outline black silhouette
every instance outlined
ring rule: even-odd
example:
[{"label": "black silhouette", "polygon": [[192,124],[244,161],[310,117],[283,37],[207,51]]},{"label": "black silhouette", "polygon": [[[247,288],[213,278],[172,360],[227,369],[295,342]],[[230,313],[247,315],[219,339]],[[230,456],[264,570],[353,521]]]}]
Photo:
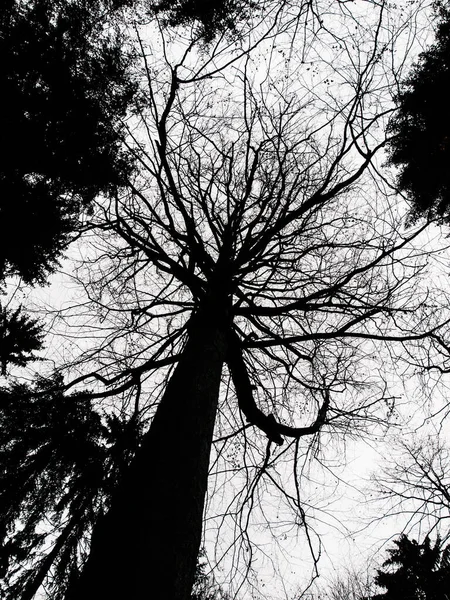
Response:
[{"label": "black silhouette", "polygon": [[443,546],[439,537],[433,545],[427,536],[421,544],[414,540],[410,540],[406,535],[402,535],[399,539],[394,541],[395,548],[388,550],[389,557],[383,564],[384,569],[378,570],[375,579],[375,583],[386,590],[385,592],[374,596],[371,600],[447,600],[450,589],[450,546]]},{"label": "black silhouette", "polygon": [[397,185],[412,202],[412,220],[422,216],[437,217],[443,220],[449,220],[450,198],[450,171],[448,167],[450,160],[450,116],[447,109],[447,91],[450,86],[450,10],[443,4],[439,4],[439,23],[437,27],[435,44],[420,55],[420,59],[402,85],[397,97],[398,108],[392,120],[390,127],[391,139],[388,146],[391,164],[401,167]]}]

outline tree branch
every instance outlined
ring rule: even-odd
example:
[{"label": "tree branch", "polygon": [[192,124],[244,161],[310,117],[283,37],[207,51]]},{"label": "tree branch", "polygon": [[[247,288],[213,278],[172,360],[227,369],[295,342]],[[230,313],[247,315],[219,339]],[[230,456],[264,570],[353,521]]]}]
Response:
[{"label": "tree branch", "polygon": [[278,445],[282,445],[284,441],[282,435],[298,439],[303,436],[317,433],[326,421],[327,412],[330,404],[330,399],[328,389],[324,393],[324,400],[315,420],[310,426],[304,427],[291,427],[278,422],[273,414],[265,415],[258,407],[255,402],[253,395],[253,387],[250,380],[243,356],[241,343],[236,333],[232,330],[230,334],[228,354],[226,358],[237,396],[239,407],[245,416],[248,422],[256,426],[265,433],[270,440]]}]

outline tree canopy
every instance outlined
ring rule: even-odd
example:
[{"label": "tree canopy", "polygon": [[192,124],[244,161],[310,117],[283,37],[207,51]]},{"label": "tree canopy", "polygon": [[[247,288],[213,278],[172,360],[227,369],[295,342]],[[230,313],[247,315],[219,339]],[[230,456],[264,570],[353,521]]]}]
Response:
[{"label": "tree canopy", "polygon": [[238,32],[239,26],[264,2],[256,2],[251,0],[161,0],[152,3],[153,10],[156,15],[162,15],[165,23],[173,27],[193,24],[197,35],[208,44],[212,42],[218,34],[235,36]]},{"label": "tree canopy", "polygon": [[414,540],[410,540],[406,535],[402,535],[398,540],[394,541],[395,548],[388,550],[389,558],[382,564],[389,569],[379,569],[375,578],[375,584],[386,589],[385,593],[374,595],[373,600],[408,600],[412,599],[435,600],[446,600],[450,586],[450,546],[443,547],[439,538],[433,545],[427,536],[421,544]]},{"label": "tree canopy", "polygon": [[81,213],[88,210],[95,196],[101,193],[108,194],[124,183],[126,174],[130,174],[131,162],[122,145],[123,118],[135,90],[135,85],[129,73],[129,59],[123,49],[121,37],[112,27],[108,2],[96,1],[88,3],[80,1],[34,0],[27,2],[8,0],[2,6],[0,21],[0,50],[2,57],[0,77],[4,109],[1,116],[2,142],[0,163],[0,280],[10,275],[19,275],[25,283],[43,282],[56,263],[80,224],[78,220]]},{"label": "tree canopy", "polygon": [[450,11],[445,3],[439,3],[439,20],[436,30],[436,42],[423,53],[407,78],[402,82],[400,91],[397,96],[397,108],[390,125],[389,162],[399,167],[398,187],[412,201],[412,217],[417,218],[421,216],[437,217],[448,221],[450,204],[450,176],[448,167],[450,160],[450,119],[447,108],[446,98],[450,83]]},{"label": "tree canopy", "polygon": [[[27,2],[9,0],[3,3],[0,18],[0,50],[2,57],[0,76],[4,110],[1,117],[2,143],[0,156],[0,291],[9,276],[19,276],[25,284],[44,283],[57,264],[68,244],[79,232],[95,198],[100,193],[108,195],[123,184],[132,167],[132,159],[123,148],[124,116],[137,88],[129,70],[131,57],[124,51],[124,37],[114,25],[114,15],[126,2],[112,2],[100,0],[88,3],[80,1],[34,0]],[[8,365],[24,364],[24,357],[31,361],[30,351],[43,347],[38,323],[32,320],[24,338],[25,314],[21,318],[22,335],[17,329],[19,309],[3,311],[0,351],[3,376]]]},{"label": "tree canopy", "polygon": [[41,349],[43,345],[43,333],[41,324],[35,319],[33,319],[22,313],[21,307],[14,310],[3,307],[0,302],[0,362],[2,376],[6,375],[8,365],[24,366],[30,361],[34,360],[37,357],[32,353]]},{"label": "tree canopy", "polygon": [[[62,380],[56,378],[49,380],[38,380],[32,387],[15,382],[9,389],[0,389],[0,457],[2,468],[0,479],[0,575],[3,580],[3,591],[8,597],[31,600],[48,576],[49,568],[53,565],[51,588],[55,599],[62,597],[67,585],[78,576],[80,566],[79,545],[84,533],[92,527],[107,508],[111,494],[137,447],[139,432],[137,423],[122,420],[114,415],[102,419],[86,394],[63,395],[60,391]],[[39,532],[39,526],[45,513],[48,526]],[[49,551],[42,548],[57,534]],[[24,569],[20,567],[32,561],[34,569]],[[19,519],[22,526],[15,528]]]}]

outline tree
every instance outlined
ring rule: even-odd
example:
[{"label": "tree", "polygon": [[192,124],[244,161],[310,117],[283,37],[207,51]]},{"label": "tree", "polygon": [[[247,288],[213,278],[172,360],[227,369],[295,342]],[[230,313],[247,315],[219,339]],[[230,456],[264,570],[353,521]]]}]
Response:
[{"label": "tree", "polygon": [[[103,421],[85,395],[75,394],[65,396],[59,391],[62,381],[57,378],[50,380],[39,380],[31,388],[23,384],[13,383],[8,390],[0,388],[0,446],[1,450],[0,535],[0,575],[4,581],[3,592],[9,597],[31,600],[47,577],[50,565],[54,567],[50,589],[55,589],[55,598],[63,591],[68,582],[79,574],[79,542],[81,533],[91,527],[108,505],[108,498],[135,450],[139,434],[136,422],[124,422],[112,415]],[[43,512],[48,516],[47,531],[38,531]],[[43,551],[42,546],[60,530],[50,550]],[[34,570],[19,568],[27,561],[33,561]],[[22,525],[12,534],[11,527],[20,517]],[[69,479],[71,487],[66,486]]]},{"label": "tree", "polygon": [[411,440],[402,440],[396,444],[391,444],[390,456],[385,456],[383,461],[384,465],[383,469],[373,477],[375,485],[375,499],[383,502],[383,516],[403,514],[406,518],[405,526],[410,530],[419,527],[428,531],[439,530],[446,533],[448,529],[447,521],[450,517],[450,508],[449,479],[448,472],[450,461],[448,448],[437,432],[428,436],[421,438],[416,437]]},{"label": "tree", "polygon": [[262,2],[257,3],[252,0],[212,0],[208,1],[202,0],[161,0],[153,3],[153,9],[156,15],[162,14],[165,23],[172,27],[183,25],[194,25],[197,34],[206,44],[211,43],[218,34],[225,34],[232,37],[237,34],[239,25],[255,11]]},{"label": "tree", "polygon": [[[0,73],[4,110],[1,117],[2,143],[0,156],[0,291],[7,277],[19,276],[25,284],[44,283],[73,237],[78,235],[83,215],[89,212],[93,198],[100,193],[109,194],[122,185],[132,166],[131,156],[122,150],[123,119],[136,88],[129,69],[131,59],[123,50],[123,36],[111,28],[112,14],[127,2],[94,1],[88,4],[80,1],[34,0],[27,2],[9,0],[3,3],[0,18],[0,51],[3,58]],[[3,311],[2,327],[9,334],[0,336],[0,352],[3,376],[8,364],[22,364],[26,354],[43,346],[37,321],[30,320],[25,339],[17,330],[19,308],[10,313]],[[20,320],[23,333],[26,316]],[[13,347],[17,359],[11,360]]]},{"label": "tree", "polygon": [[110,193],[123,183],[131,168],[130,156],[122,151],[123,118],[136,88],[129,71],[129,59],[124,52],[121,36],[113,31],[107,17],[108,1],[99,0],[88,4],[82,1],[34,0],[27,2],[9,0],[3,5],[0,20],[0,51],[3,58],[0,70],[0,84],[3,92],[4,108],[1,119],[2,139],[0,177],[0,279],[18,274],[25,283],[42,282],[55,267],[58,259],[79,227],[78,218],[83,211],[88,210],[94,197],[100,193]]},{"label": "tree", "polygon": [[[404,230],[402,211],[396,212],[377,172],[376,155],[386,142],[382,132],[389,111],[390,82],[383,56],[398,35],[388,29],[384,6],[363,14],[349,12],[347,3],[324,2],[319,22],[310,11],[311,3],[274,3],[240,40],[231,42],[223,35],[208,52],[190,37],[135,22],[142,63],[138,73],[145,86],[128,125],[127,148],[140,166],[112,196],[94,200],[89,225],[83,233],[82,263],[71,269],[72,281],[80,284],[78,299],[53,317],[57,333],[58,317],[74,347],[73,359],[57,367],[67,383],[49,383],[44,391],[21,389],[24,402],[57,395],[56,410],[63,414],[71,400],[87,403],[86,415],[76,423],[82,439],[98,439],[93,448],[107,465],[108,444],[100,430],[109,418],[142,431],[112,489],[104,490],[104,474],[89,487],[81,481],[73,459],[69,469],[43,455],[51,473],[59,469],[53,495],[29,513],[30,497],[16,496],[4,520],[5,546],[15,544],[26,527],[29,562],[10,559],[11,587],[25,575],[36,584],[48,576],[53,598],[141,598],[164,590],[164,599],[185,600],[190,596],[202,533],[204,508],[217,531],[217,551],[225,563],[228,554],[220,546],[222,538],[237,560],[233,575],[250,576],[253,568],[252,519],[268,524],[275,518],[259,501],[263,492],[278,494],[281,512],[291,509],[287,527],[304,534],[317,569],[317,551],[300,480],[313,453],[320,453],[320,439],[330,440],[345,432],[369,434],[369,424],[385,423],[394,402],[389,386],[407,352],[423,363],[446,363],[446,294],[437,294],[420,280],[430,255],[419,243],[424,226]],[[72,520],[71,498],[83,498],[89,488],[89,519]],[[15,469],[22,473],[37,447],[14,453]],[[16,437],[13,415],[5,429],[5,447]],[[223,485],[232,493],[224,508],[215,505]],[[30,481],[41,494],[44,481],[33,468]],[[70,551],[72,569],[61,569],[63,554]],[[49,533],[42,523],[50,513],[56,523]],[[227,539],[226,526],[237,532],[232,543]],[[17,391],[4,389],[6,399]],[[7,401],[14,416],[16,403]]]},{"label": "tree", "polygon": [[21,307],[12,311],[0,304],[0,356],[1,374],[6,376],[7,364],[13,364],[19,366],[24,366],[30,361],[35,359],[33,352],[41,349],[43,345],[43,333],[42,328],[37,319],[32,319],[22,313]]},{"label": "tree", "polygon": [[443,548],[438,538],[433,546],[428,536],[420,545],[416,540],[409,540],[406,535],[402,535],[398,540],[394,541],[396,548],[388,550],[389,558],[383,563],[383,567],[397,567],[395,571],[389,570],[378,570],[374,582],[381,587],[386,589],[385,593],[373,596],[373,600],[406,600],[417,598],[428,600],[446,600],[450,584],[450,565],[449,560],[450,546]]},{"label": "tree", "polygon": [[[0,72],[0,84],[4,93],[4,110],[1,124],[3,135],[0,175],[0,285],[10,275],[19,275],[26,284],[44,283],[82,224],[79,217],[88,215],[92,201],[99,194],[111,194],[124,183],[132,168],[131,155],[123,151],[124,117],[137,88],[130,71],[131,55],[125,51],[123,31],[118,28],[117,12],[134,3],[129,0],[96,0],[87,4],[81,1],[39,0],[24,3],[17,0],[7,0],[0,17],[0,51],[4,58]],[[233,29],[247,7],[246,3],[222,2],[206,6],[192,2],[177,3],[171,0],[152,6],[156,13],[166,15],[169,22],[175,24],[197,22],[201,24],[199,35],[207,41],[224,29]],[[8,350],[0,337],[0,354],[6,357]],[[40,343],[36,337],[34,344],[35,350]]]},{"label": "tree", "polygon": [[389,142],[389,157],[390,163],[400,168],[397,185],[400,191],[404,192],[412,202],[412,217],[417,218],[421,216],[438,217],[446,221],[448,217],[450,202],[450,182],[448,168],[450,153],[450,122],[445,100],[446,92],[450,83],[450,12],[446,3],[438,2],[439,20],[436,31],[436,42],[421,55],[419,60],[403,83],[397,97],[398,108],[391,122],[390,131],[392,136]]},{"label": "tree", "polygon": [[338,569],[337,573],[328,584],[319,588],[319,592],[310,596],[316,600],[367,600],[372,597],[376,588],[368,566],[365,568],[349,568],[341,570]]}]

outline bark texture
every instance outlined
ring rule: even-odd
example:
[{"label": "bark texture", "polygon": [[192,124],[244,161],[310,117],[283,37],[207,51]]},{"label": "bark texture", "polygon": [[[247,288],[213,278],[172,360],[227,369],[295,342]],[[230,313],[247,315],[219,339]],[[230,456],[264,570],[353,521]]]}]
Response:
[{"label": "bark texture", "polygon": [[111,509],[94,531],[90,555],[79,582],[69,590],[66,600],[189,600],[201,538],[204,501],[207,485],[208,466],[219,392],[221,372],[227,350],[227,325],[224,312],[215,300],[210,300],[207,306],[193,316],[188,328],[189,337],[181,358],[169,382],[149,431],[136,458],[115,497]]}]

